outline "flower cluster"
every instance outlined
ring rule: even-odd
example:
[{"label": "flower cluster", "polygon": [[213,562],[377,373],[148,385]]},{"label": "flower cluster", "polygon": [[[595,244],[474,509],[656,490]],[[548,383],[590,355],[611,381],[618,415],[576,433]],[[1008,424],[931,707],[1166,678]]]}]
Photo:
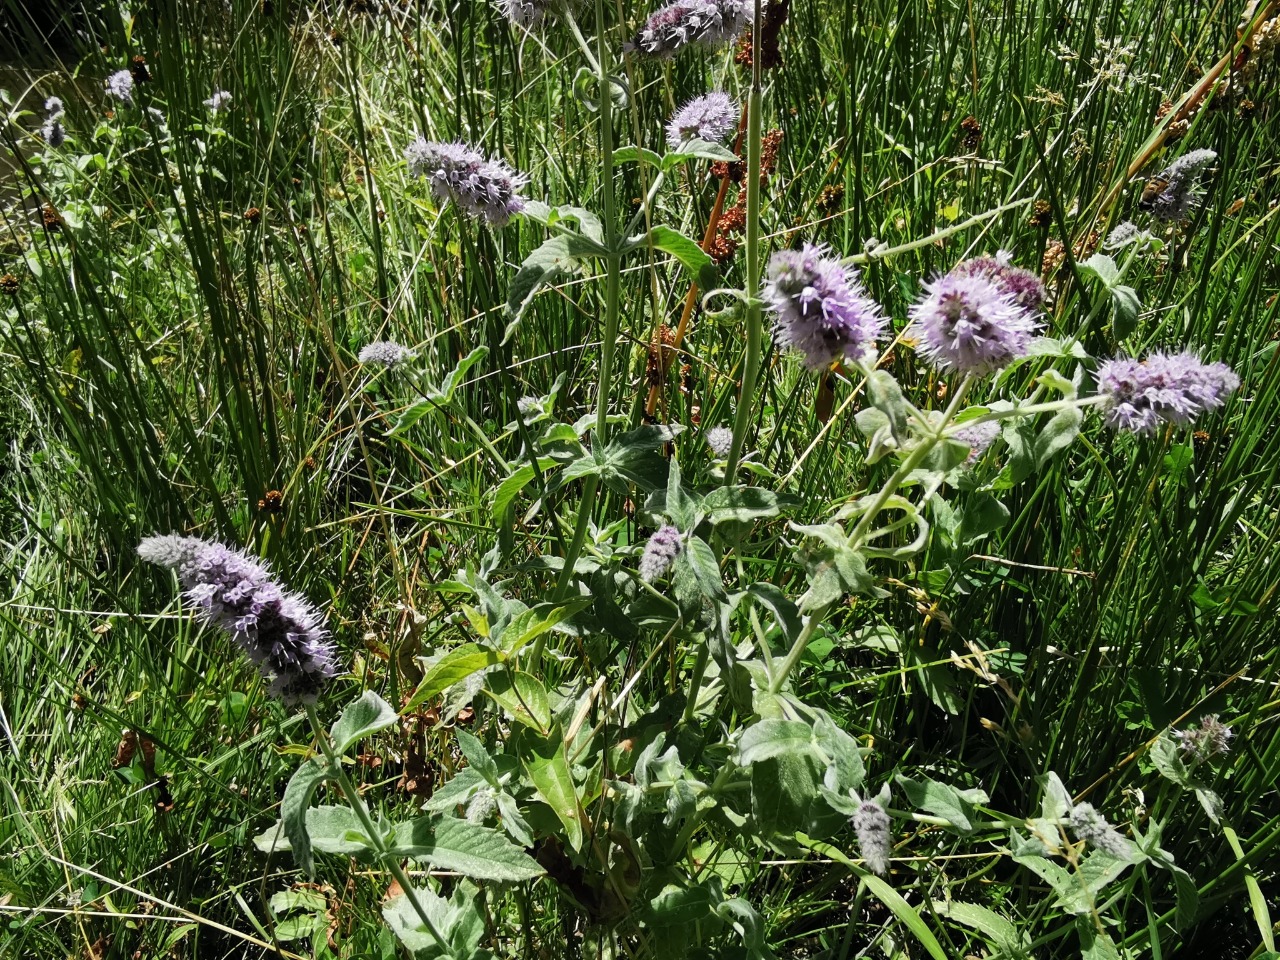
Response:
[{"label": "flower cluster", "polygon": [[951,271],[954,276],[983,276],[993,281],[1018,306],[1029,314],[1039,314],[1043,309],[1047,296],[1044,285],[1035,273],[1012,264],[1010,254],[1006,251],[998,251],[996,255],[979,257],[962,262]]},{"label": "flower cluster", "polygon": [[706,432],[705,439],[709,448],[716,457],[725,458],[729,453],[732,445],[733,435],[732,429],[724,426],[718,426],[710,429]]},{"label": "flower cluster", "polygon": [[1151,433],[1163,422],[1180,424],[1189,422],[1202,413],[1222,407],[1227,397],[1239,387],[1239,377],[1223,363],[1205,364],[1190,352],[1171,354],[1156,352],[1141,361],[1122,357],[1100,364],[1098,375],[1098,391],[1105,396],[1105,420],[1111,427],[1138,433]]},{"label": "flower cluster", "polygon": [[286,590],[273,580],[267,567],[244,552],[192,537],[170,535],[145,538],[137,549],[140,558],[176,570],[188,601],[199,607],[204,621],[229,633],[265,675],[273,676],[270,693],[287,703],[312,702],[324,684],[336,674],[335,649],[323,625],[321,613],[301,595]]},{"label": "flower cluster", "polygon": [[45,101],[46,118],[41,129],[41,135],[43,139],[50,147],[59,148],[65,143],[66,133],[61,120],[65,113],[63,103],[58,97],[50,97]]},{"label": "flower cluster", "polygon": [[642,579],[651,582],[663,576],[683,549],[683,542],[679,529],[670,525],[663,525],[647,542],[639,562],[639,571]]},{"label": "flower cluster", "polygon": [[963,426],[952,435],[954,439],[966,444],[971,448],[965,464],[971,465],[976,462],[979,458],[1001,433],[1001,424],[996,421],[990,421],[968,426]]},{"label": "flower cluster", "polygon": [[876,800],[869,799],[862,802],[852,819],[852,824],[857,837],[862,858],[868,869],[882,876],[887,870],[891,848],[890,821],[887,812]]},{"label": "flower cluster", "polygon": [[653,14],[638,31],[625,48],[630,52],[636,52],[660,58],[669,58],[690,44],[696,43],[712,49],[722,46],[733,39],[752,23],[754,16],[754,6],[751,0],[677,0]]},{"label": "flower cluster", "polygon": [[868,298],[857,278],[856,271],[827,256],[826,247],[807,244],[799,251],[780,251],[771,258],[764,295],[779,319],[774,336],[779,346],[797,349],[805,355],[806,367],[819,370],[842,358],[857,360],[873,345],[883,329],[885,321],[877,305]]},{"label": "flower cluster", "polygon": [[394,341],[376,341],[368,344],[361,349],[358,355],[358,359],[361,364],[380,364],[388,368],[393,368],[414,355],[411,350]]},{"label": "flower cluster", "polygon": [[548,13],[555,5],[553,0],[498,0],[498,5],[504,16],[514,24],[529,30],[536,28],[540,25]]},{"label": "flower cluster", "polygon": [[1167,222],[1176,222],[1185,219],[1197,206],[1200,195],[1198,184],[1200,172],[1217,158],[1216,152],[1208,149],[1196,149],[1185,154],[1149,182],[1139,203],[1140,207],[1149,211],[1156,219]]},{"label": "flower cluster", "polygon": [[1073,806],[1068,816],[1068,822],[1078,837],[1099,850],[1118,858],[1126,858],[1129,853],[1129,846],[1124,837],[1090,803],[1080,803]]},{"label": "flower cluster", "polygon": [[127,106],[133,106],[134,78],[130,70],[126,69],[115,72],[108,77],[105,83],[106,92],[113,98]]},{"label": "flower cluster", "polygon": [[737,129],[739,107],[727,93],[715,91],[689,101],[674,114],[667,126],[667,142],[673,150],[691,137],[714,143],[722,143]]},{"label": "flower cluster", "polygon": [[1230,749],[1230,742],[1234,734],[1231,728],[1221,723],[1216,715],[1205,715],[1198,726],[1186,730],[1175,731],[1174,736],[1182,753],[1186,758],[1195,762],[1201,762],[1213,756],[1227,753]]},{"label": "flower cluster", "polygon": [[232,95],[228,92],[217,88],[210,97],[202,103],[208,109],[211,114],[217,114],[227,107],[228,107],[232,99]]},{"label": "flower cluster", "polygon": [[489,160],[475,150],[461,143],[429,142],[419,136],[404,152],[411,174],[426,176],[431,182],[433,192],[440,201],[453,200],[470,217],[484,220],[493,226],[504,226],[513,216],[525,210],[526,201],[517,191],[527,182],[525,177],[500,160]]},{"label": "flower cluster", "polygon": [[911,317],[922,329],[920,352],[940,368],[966,374],[982,375],[993,372],[1027,353],[1037,325],[1034,313],[1023,306],[1015,296],[1030,298],[1034,292],[1029,286],[1011,287],[1008,279],[996,277],[980,269],[949,272],[926,286],[926,297],[910,309]]}]

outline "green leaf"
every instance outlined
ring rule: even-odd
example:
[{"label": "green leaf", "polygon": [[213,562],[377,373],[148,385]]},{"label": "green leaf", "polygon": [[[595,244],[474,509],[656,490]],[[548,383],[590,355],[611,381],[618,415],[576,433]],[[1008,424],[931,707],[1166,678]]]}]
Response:
[{"label": "green leaf", "polygon": [[509,321],[504,334],[503,344],[507,343],[514,334],[525,311],[538,291],[566,275],[577,271],[582,257],[586,255],[581,243],[574,243],[575,239],[587,242],[584,238],[577,238],[563,233],[552,236],[527,256],[509,287],[506,308]]},{"label": "green leaf", "polygon": [[739,157],[725,146],[694,137],[684,141],[676,150],[668,152],[661,160],[661,168],[665,173],[692,159],[699,158],[731,163],[739,161]]},{"label": "green leaf", "polygon": [[677,555],[675,563],[678,571],[682,568],[688,571],[702,596],[718,600],[726,598],[723,583],[716,555],[709,545],[699,537],[690,536],[685,539],[683,550]]},{"label": "green leaf", "polygon": [[388,436],[396,436],[406,431],[425,416],[450,405],[468,370],[487,356],[488,348],[482,346],[474,348],[467,356],[462,358],[451,372],[447,375],[440,388],[428,388],[424,390],[424,397],[416,401],[398,416]]},{"label": "green leaf", "polygon": [[593,599],[587,597],[577,599],[551,607],[541,605],[524,611],[516,615],[496,639],[505,658],[512,658],[531,641],[553,629],[557,625],[591,604]]},{"label": "green leaf", "polygon": [[374,843],[367,835],[357,815],[348,806],[322,805],[306,810],[306,825],[312,848],[326,853],[348,855],[368,852]]},{"label": "green leaf", "polygon": [[661,169],[664,163],[664,158],[655,151],[632,144],[623,146],[615,150],[613,155],[615,163],[637,162],[646,163]]},{"label": "green leaf", "polygon": [[659,225],[653,227],[645,236],[629,242],[629,245],[638,246],[647,240],[654,247],[675,257],[702,289],[709,289],[715,286],[718,281],[718,272],[712,259],[696,242],[670,227]]},{"label": "green leaf", "polygon": [[502,662],[502,656],[495,650],[481,647],[474,643],[465,643],[454,649],[430,667],[404,709],[407,712],[475,673]]},{"label": "green leaf", "polygon": [[1081,956],[1082,960],[1120,960],[1120,955],[1114,942],[1105,932],[1098,930],[1094,920],[1090,917],[1081,916],[1076,919],[1076,929],[1080,942]]},{"label": "green leaf", "polygon": [[695,922],[707,918],[720,898],[713,897],[712,891],[706,886],[683,887],[676,884],[666,884],[649,903],[645,918],[647,922],[657,925],[666,926]]},{"label": "green leaf", "polygon": [[[494,496],[492,516],[496,522],[502,523],[508,509],[516,497],[537,475],[533,464],[524,464],[518,468],[500,484]],[[544,475],[558,465],[554,458],[539,458],[538,467]]]},{"label": "green leaf", "polygon": [[975,829],[973,821],[975,804],[986,803],[990,797],[979,789],[959,790],[947,784],[926,778],[922,782],[899,775],[895,778],[910,800],[912,804],[930,814],[950,821],[961,835],[970,835]]},{"label": "green leaf", "polygon": [[1027,957],[1026,940],[1020,935],[1016,926],[1009,920],[984,906],[960,901],[934,900],[932,904],[933,911],[940,916],[946,917],[980,932],[1000,951],[1015,957]]},{"label": "green leaf", "polygon": [[426,862],[437,869],[453,871],[478,880],[517,882],[540,876],[545,872],[536,861],[497,830],[452,817],[420,817],[397,825],[392,840],[392,854]]},{"label": "green leaf", "polygon": [[463,880],[457,886],[450,901],[425,888],[415,888],[413,893],[434,927],[447,941],[445,946],[440,945],[419,916],[407,894],[403,894],[383,904],[383,917],[391,930],[417,960],[487,960],[493,956],[489,951],[478,949],[486,929],[482,902],[475,885]]},{"label": "green leaf", "polygon": [[703,499],[703,509],[707,511],[710,522],[714,525],[729,521],[747,522],[777,516],[780,510],[777,495],[763,488],[742,486],[717,487]]},{"label": "green leaf", "polygon": [[511,670],[496,671],[488,677],[484,692],[502,707],[515,720],[544,734],[551,728],[551,711],[545,686],[538,678],[526,672]]},{"label": "green leaf", "polygon": [[471,768],[477,771],[492,785],[496,787],[498,783],[499,772],[496,764],[480,740],[459,726],[454,730],[459,747]]},{"label": "green leaf", "polygon": [[773,613],[774,619],[788,643],[794,642],[803,628],[803,619],[797,607],[782,590],[770,583],[762,582],[749,585],[747,593]]},{"label": "green leaf", "polygon": [[781,719],[763,719],[744,729],[738,741],[738,762],[740,766],[747,767],[758,762],[789,754],[813,754],[812,728],[802,721]]},{"label": "green leaf", "polygon": [[545,737],[527,728],[520,731],[514,739],[516,752],[527,775],[542,800],[550,807],[565,829],[569,845],[576,850],[581,850],[584,838],[582,819],[583,815],[570,771],[562,735],[558,727]]},{"label": "green leaf", "polygon": [[[332,769],[309,758],[294,773],[287,785],[281,803],[281,826],[295,862],[304,873],[310,876],[314,876],[314,863],[306,820],[306,813],[313,795],[320,784],[333,776]],[[271,838],[278,836],[278,829],[274,828],[255,839],[255,844],[266,853],[282,847]]]},{"label": "green leaf", "polygon": [[1101,253],[1096,253],[1078,265],[1086,276],[1091,275],[1098,278],[1109,290],[1116,281],[1119,275],[1119,268],[1111,257]]},{"label": "green leaf", "polygon": [[1132,287],[1120,284],[1111,288],[1112,327],[1112,335],[1115,341],[1120,342],[1128,338],[1136,328],[1141,305],[1137,293]]},{"label": "green leaf", "polygon": [[343,755],[358,741],[396,723],[397,715],[394,709],[373,691],[365,691],[361,697],[345,708],[341,716],[333,725],[329,733],[336,755]]},{"label": "green leaf", "polygon": [[1036,467],[1041,468],[1057,453],[1071,444],[1079,434],[1083,418],[1083,412],[1078,407],[1068,407],[1055,414],[1036,437],[1033,449]]}]

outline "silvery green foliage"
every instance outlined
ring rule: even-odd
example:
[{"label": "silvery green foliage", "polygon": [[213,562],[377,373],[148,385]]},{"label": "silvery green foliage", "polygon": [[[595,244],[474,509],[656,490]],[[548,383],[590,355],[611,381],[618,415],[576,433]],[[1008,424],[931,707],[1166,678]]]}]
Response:
[{"label": "silvery green foliage", "polygon": [[1087,803],[1074,804],[1068,816],[1068,822],[1078,837],[1100,850],[1118,858],[1125,858],[1129,850],[1128,842],[1121,835],[1092,804]]},{"label": "silvery green foliage", "polygon": [[143,560],[176,570],[187,600],[196,606],[205,622],[228,633],[271,681],[271,693],[287,703],[313,702],[325,683],[336,674],[336,650],[323,623],[323,615],[305,598],[278,585],[266,565],[243,552],[197,538],[169,535],[144,538],[136,551]]}]

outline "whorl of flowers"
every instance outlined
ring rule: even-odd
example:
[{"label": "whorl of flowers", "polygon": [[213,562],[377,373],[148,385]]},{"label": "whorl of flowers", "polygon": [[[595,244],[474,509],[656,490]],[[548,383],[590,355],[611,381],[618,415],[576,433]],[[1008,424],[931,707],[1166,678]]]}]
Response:
[{"label": "whorl of flowers", "polygon": [[504,16],[514,24],[527,30],[531,30],[539,26],[547,15],[555,6],[554,0],[497,0],[497,4]]},{"label": "whorl of flowers", "polygon": [[752,0],[677,0],[653,14],[637,32],[625,48],[629,52],[636,52],[659,58],[670,58],[682,49],[694,43],[713,49],[731,41],[753,22],[754,6]]},{"label": "whorl of flowers", "polygon": [[683,542],[679,529],[670,525],[664,525],[651,536],[644,549],[639,564],[639,571],[642,579],[651,582],[663,576],[683,549]]},{"label": "whorl of flowers", "polygon": [[874,874],[883,875],[887,870],[891,850],[890,821],[887,813],[881,805],[874,800],[869,799],[862,802],[852,819],[852,823],[864,863]]},{"label": "whorl of flowers", "polygon": [[63,103],[58,97],[50,97],[45,102],[46,118],[41,128],[41,138],[50,146],[56,148],[61,147],[66,141],[66,132],[61,120],[65,112]]},{"label": "whorl of flowers", "polygon": [[1136,241],[1140,235],[1140,231],[1136,224],[1130,221],[1124,221],[1113,228],[1106,238],[1103,243],[1104,249],[1113,250],[1122,248]]},{"label": "whorl of flowers", "polygon": [[203,101],[203,105],[213,114],[217,114],[227,107],[228,107],[232,100],[232,96],[229,92],[216,88],[211,97]]},{"label": "whorl of flowers", "polygon": [[997,421],[990,421],[960,428],[953,434],[953,438],[970,446],[970,451],[965,463],[972,465],[979,458],[1001,433],[1001,424]]},{"label": "whorl of flowers", "polygon": [[1174,222],[1184,220],[1197,206],[1200,195],[1198,184],[1200,172],[1217,158],[1216,152],[1209,149],[1198,149],[1187,152],[1158,175],[1157,179],[1165,184],[1154,197],[1140,201],[1140,205],[1149,210],[1154,217],[1164,222]]},{"label": "whorl of flowers", "polygon": [[981,273],[952,272],[926,285],[926,297],[910,309],[911,319],[921,327],[920,352],[941,369],[979,375],[990,373],[1027,353],[1037,325],[1033,314],[1019,304],[1003,283]]},{"label": "whorl of flowers", "polygon": [[726,457],[730,451],[734,434],[730,427],[718,426],[707,431],[705,438],[708,446],[717,457]]},{"label": "whorl of flowers", "polygon": [[412,175],[421,175],[429,178],[434,195],[442,201],[452,200],[470,217],[484,220],[493,226],[503,226],[515,215],[525,210],[526,200],[517,193],[528,179],[500,160],[489,160],[466,144],[431,142],[419,137],[405,149],[404,154]]},{"label": "whorl of flowers", "polygon": [[136,551],[144,560],[176,570],[187,600],[198,607],[203,621],[229,633],[265,675],[273,677],[269,692],[287,703],[312,702],[325,683],[336,674],[335,649],[324,626],[322,615],[307,599],[276,584],[266,566],[244,552],[198,538],[168,535],[145,538]]},{"label": "whorl of flowers", "polygon": [[856,271],[827,256],[826,247],[806,244],[801,251],[779,251],[771,258],[763,294],[778,317],[774,338],[779,346],[795,348],[804,354],[806,367],[818,371],[841,358],[858,359],[873,345],[883,328],[885,321],[877,305],[869,299],[858,280]]},{"label": "whorl of flowers", "polygon": [[952,270],[952,274],[963,276],[984,276],[996,283],[1019,307],[1033,315],[1041,312],[1047,297],[1047,292],[1041,280],[1034,272],[1012,265],[1010,254],[1006,251],[1000,251],[994,256],[984,256],[964,261]]},{"label": "whorl of flowers", "polygon": [[1203,717],[1199,725],[1186,730],[1175,731],[1174,736],[1183,755],[1190,760],[1201,762],[1213,756],[1229,753],[1231,740],[1234,735],[1231,728],[1221,723],[1216,714]]},{"label": "whorl of flowers", "polygon": [[1162,423],[1184,424],[1205,412],[1219,408],[1240,385],[1239,377],[1226,365],[1218,362],[1205,364],[1191,352],[1171,354],[1156,352],[1141,361],[1120,357],[1101,364],[1098,371],[1098,389],[1105,397],[1105,420],[1112,427],[1137,433],[1151,433]]},{"label": "whorl of flowers", "polygon": [[118,101],[128,106],[133,106],[134,78],[128,68],[111,74],[105,82],[105,87],[108,94]]},{"label": "whorl of flowers", "polygon": [[375,341],[363,346],[358,355],[358,359],[361,364],[380,364],[388,368],[394,367],[412,356],[411,350],[394,341]]},{"label": "whorl of flowers", "polygon": [[1129,851],[1128,844],[1121,834],[1088,802],[1073,805],[1067,821],[1078,837],[1094,847],[1117,858],[1126,858]]},{"label": "whorl of flowers", "polygon": [[739,106],[727,93],[714,91],[703,96],[690,100],[673,115],[667,126],[667,142],[673,150],[691,137],[714,143],[723,143],[738,127]]}]

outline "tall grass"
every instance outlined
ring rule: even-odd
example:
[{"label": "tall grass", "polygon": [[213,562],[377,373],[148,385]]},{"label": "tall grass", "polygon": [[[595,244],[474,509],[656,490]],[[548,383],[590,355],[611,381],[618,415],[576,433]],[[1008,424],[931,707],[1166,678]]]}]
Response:
[{"label": "tall grass", "polygon": [[[521,596],[549,590],[555,575],[531,560],[563,555],[578,522],[572,491],[518,502],[509,530],[490,508],[504,470],[478,444],[467,417],[512,461],[525,443],[516,401],[552,392],[566,422],[594,412],[633,427],[643,419],[646,344],[680,315],[686,280],[658,256],[625,264],[614,362],[601,369],[605,278],[572,276],[539,297],[507,343],[504,306],[515,269],[544,236],[532,221],[489,233],[459,220],[410,177],[399,154],[413,135],[478,142],[531,175],[530,195],[601,210],[610,195],[625,209],[648,188],[635,164],[600,182],[595,116],[570,88],[577,50],[564,31],[514,32],[490,4],[277,3],[166,1],[103,13],[73,76],[52,72],[6,94],[14,191],[0,224],[0,271],[19,276],[21,292],[0,302],[0,423],[5,424],[0,782],[0,956],[246,956],[271,953],[272,895],[292,880],[284,863],[248,855],[307,736],[219,637],[193,629],[132,550],[149,533],[187,530],[250,546],[327,609],[354,678],[333,701],[363,685],[396,702],[420,676],[415,656],[458,641],[461,608],[448,580],[501,543],[503,572]],[[1204,209],[1137,286],[1144,305],[1134,345],[1194,345],[1235,366],[1246,386],[1194,441],[1185,431],[1140,441],[1092,427],[1067,456],[1009,492],[1010,523],[971,545],[938,544],[882,598],[840,610],[807,655],[797,683],[874,748],[874,769],[931,772],[986,789],[1000,809],[1035,810],[1043,771],[1149,820],[1177,819],[1161,841],[1201,890],[1199,913],[1176,926],[1173,881],[1125,888],[1119,939],[1136,954],[1198,956],[1217,946],[1260,957],[1259,898],[1277,916],[1276,546],[1279,240],[1274,192],[1275,78],[1252,120],[1204,108],[1178,146],[1212,146],[1222,158]],[[792,4],[780,69],[768,74],[763,126],[786,132],[778,169],[762,191],[763,250],[819,239],[848,254],[909,243],[1002,205],[1022,204],[928,245],[866,263],[863,280],[900,329],[921,282],[970,254],[1006,248],[1033,269],[1053,240],[1066,242],[1047,334],[1069,338],[1093,305],[1070,248],[1133,213],[1137,182],[1110,208],[1102,202],[1147,142],[1161,100],[1177,100],[1234,41],[1238,9],[1181,2],[813,2]],[[880,478],[862,459],[850,383],[836,383],[833,420],[815,415],[816,381],[764,343],[757,407],[738,406],[744,339],[740,323],[698,311],[685,349],[694,391],[668,390],[664,419],[691,427],[675,444],[695,482],[713,480],[700,432],[741,415],[753,474],[793,497],[797,522],[815,522]],[[709,830],[699,855],[762,910],[776,955],[851,957],[910,939],[832,857],[746,858]],[[1030,930],[1049,910],[1043,889],[973,851],[941,843],[893,878],[958,957],[980,940],[938,906],[950,898],[983,901]],[[1238,754],[1214,787],[1226,803],[1220,825],[1153,772],[1141,748],[1169,725],[1215,711],[1232,722]],[[748,77],[725,56],[625,68],[630,96],[615,122],[621,142],[657,143],[671,106],[718,83],[746,97]],[[405,384],[354,363],[360,346],[384,337],[415,346],[437,383],[477,344],[491,349],[460,390],[458,416],[425,417],[403,434],[389,432]],[[362,868],[328,865],[321,874],[328,911],[313,953],[395,955],[375,921],[381,893]],[[447,734],[423,727],[362,757],[358,772],[380,804],[411,805],[406,778],[446,780],[456,765]],[[566,956],[607,948],[573,940],[578,909],[546,879],[499,918],[528,955]],[[650,650],[623,631],[583,652],[564,636],[547,686],[623,688]],[[767,525],[747,536],[736,554],[757,579],[801,586],[788,531]],[[701,236],[717,184],[690,165],[663,215],[691,236]],[[143,54],[154,79],[110,119],[98,81]],[[637,704],[656,704],[694,657],[674,641],[634,689]],[[140,760],[112,768],[125,729],[151,740],[173,804],[163,811]],[[47,95],[67,100],[70,144],[41,154],[28,136]],[[917,401],[945,405],[944,385],[900,349],[890,367]],[[578,507],[631,543],[642,537],[621,496],[605,493]],[[217,86],[233,94],[233,110],[211,117],[201,104]],[[725,285],[741,285],[756,271],[740,257],[724,269]],[[39,227],[44,202],[67,220],[60,233]],[[1100,323],[1084,334],[1091,351],[1113,349]],[[1029,225],[1032,201],[1048,201],[1051,225]],[[618,3],[604,19],[633,25],[640,12]],[[981,126],[980,143],[963,144],[965,117]],[[1051,929],[1037,953],[1066,951]],[[818,201],[833,186],[844,191],[834,211]],[[258,507],[276,489],[284,510]]]}]

